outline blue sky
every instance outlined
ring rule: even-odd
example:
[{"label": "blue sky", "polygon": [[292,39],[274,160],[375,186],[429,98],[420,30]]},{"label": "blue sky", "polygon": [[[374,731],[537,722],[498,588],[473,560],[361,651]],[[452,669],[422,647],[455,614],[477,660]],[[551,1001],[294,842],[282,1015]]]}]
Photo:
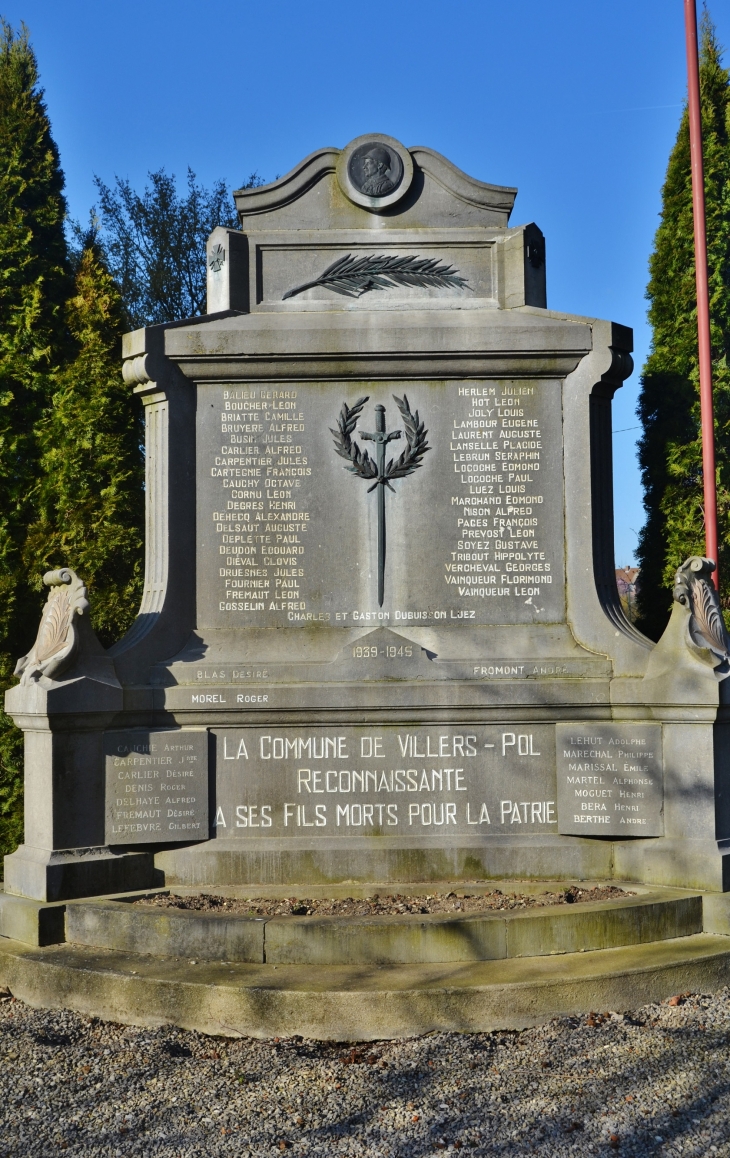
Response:
[{"label": "blue sky", "polygon": [[[536,220],[547,237],[548,303],[551,308],[610,318],[633,327],[639,369],[649,347],[644,291],[663,178],[686,91],[682,0],[511,0],[393,0],[387,5],[368,6],[345,0],[202,2],[194,0],[62,0],[5,0],[0,11],[14,26],[25,20],[37,53],[55,136],[61,151],[71,215],[85,218],[94,199],[93,173],[110,182],[117,173],[141,188],[148,171],[162,166],[181,177],[189,164],[206,184],[221,176],[234,187],[255,170],[269,180],[318,147],[343,144],[368,130],[388,133],[408,145],[432,146],[478,179],[520,187],[512,224]],[[617,564],[631,562],[643,514],[635,455],[637,372],[614,402]],[[709,5],[722,44],[730,45],[730,6],[715,0]]]}]

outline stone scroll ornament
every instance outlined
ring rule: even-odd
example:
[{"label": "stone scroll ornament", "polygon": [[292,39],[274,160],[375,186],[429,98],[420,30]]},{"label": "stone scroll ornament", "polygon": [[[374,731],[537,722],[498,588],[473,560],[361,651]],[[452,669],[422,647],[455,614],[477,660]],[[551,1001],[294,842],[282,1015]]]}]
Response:
[{"label": "stone scroll ornament", "polygon": [[378,605],[382,606],[384,598],[386,539],[385,487],[395,493],[391,482],[408,476],[421,466],[423,456],[431,449],[427,443],[427,432],[417,410],[412,413],[406,394],[402,398],[394,397],[405,426],[406,447],[398,458],[386,460],[386,447],[390,441],[401,439],[402,430],[386,431],[385,406],[378,404],[375,408],[375,432],[361,432],[361,438],[375,442],[376,454],[375,462],[352,438],[363,408],[370,396],[361,397],[351,408],[343,401],[336,429],[331,429],[337,454],[349,461],[345,468],[362,479],[373,482],[367,493],[377,490],[378,512]]},{"label": "stone scroll ornament", "polygon": [[311,288],[323,287],[343,296],[358,298],[369,291],[389,289],[395,286],[468,288],[468,283],[453,267],[433,258],[423,258],[414,256],[376,255],[357,257],[347,254],[334,262],[317,278],[287,291],[282,300],[291,298]]},{"label": "stone scroll ornament", "polygon": [[20,685],[26,685],[38,680],[42,676],[54,679],[71,665],[78,647],[78,633],[75,623],[76,617],[84,614],[89,608],[86,588],[74,571],[67,567],[45,573],[43,583],[51,588],[43,612],[36,639],[31,651],[17,662],[14,674],[20,676]]},{"label": "stone scroll ornament", "polygon": [[710,577],[715,568],[714,561],[701,557],[689,557],[676,572],[673,595],[675,601],[685,607],[689,614],[687,626],[688,642],[692,650],[709,651],[715,660],[714,666],[718,675],[730,675],[730,640],[725,625],[717,593]]}]

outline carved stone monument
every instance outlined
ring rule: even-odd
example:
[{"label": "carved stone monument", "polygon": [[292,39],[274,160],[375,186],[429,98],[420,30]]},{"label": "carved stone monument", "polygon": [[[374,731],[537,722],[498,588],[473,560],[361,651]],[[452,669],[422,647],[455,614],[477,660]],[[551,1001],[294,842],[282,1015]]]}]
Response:
[{"label": "carved stone monument", "polygon": [[19,664],[20,683],[6,695],[6,709],[26,732],[26,842],[5,861],[5,894],[43,901],[145,888],[157,883],[206,886],[452,880],[479,877],[618,878],[719,891],[729,888],[728,738],[722,699],[730,657],[706,559],[692,559],[678,571],[672,620],[655,647],[624,618],[617,592],[613,557],[611,398],[631,371],[631,331],[624,326],[547,309],[544,237],[536,225],[509,226],[516,190],[476,182],[435,152],[371,133],[342,150],[322,148],[271,185],[235,193],[241,230],[217,228],[209,238],[207,316],[136,331],[125,338],[123,376],[145,405],[147,418],[147,547],[145,592],[139,616],[127,636],[105,652],[89,627],[87,592],[70,569],[46,575],[51,592],[35,646]]}]

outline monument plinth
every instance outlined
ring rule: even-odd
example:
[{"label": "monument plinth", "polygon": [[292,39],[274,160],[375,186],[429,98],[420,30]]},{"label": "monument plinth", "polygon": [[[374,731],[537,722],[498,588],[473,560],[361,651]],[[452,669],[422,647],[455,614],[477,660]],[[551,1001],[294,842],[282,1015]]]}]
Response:
[{"label": "monument plinth", "polygon": [[[618,878],[720,891],[728,885],[727,728],[720,702],[728,667],[727,640],[704,560],[691,560],[679,573],[672,622],[656,648],[623,617],[614,577],[610,399],[631,371],[631,331],[622,325],[547,310],[544,237],[536,225],[509,227],[516,190],[474,181],[436,153],[375,134],[312,155],[272,185],[236,193],[241,230],[215,229],[208,245],[208,315],[131,333],[124,341],[124,377],[145,404],[147,419],[147,557],[144,601],[132,630],[107,653],[69,602],[55,668],[32,654],[5,708],[26,731],[26,841],[5,863],[6,892],[43,901],[166,884],[219,885],[422,881],[481,877]],[[78,618],[86,634],[68,644]]]}]

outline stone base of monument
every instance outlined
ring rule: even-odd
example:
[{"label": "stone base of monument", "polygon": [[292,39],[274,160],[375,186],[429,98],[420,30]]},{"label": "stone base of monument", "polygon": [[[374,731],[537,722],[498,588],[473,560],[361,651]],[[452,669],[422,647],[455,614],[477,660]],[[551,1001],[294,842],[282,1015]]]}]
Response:
[{"label": "stone base of monument", "polygon": [[[30,947],[19,939],[33,924],[18,898],[3,897],[0,979],[18,997],[35,1006],[71,1008],[81,1013],[132,1024],[173,1024],[211,1034],[369,1040],[443,1030],[471,1032],[524,1027],[558,1016],[588,1013],[592,1009],[627,1009],[683,991],[719,988],[730,980],[730,898],[667,888],[627,885],[631,893],[613,900],[502,911],[343,917],[255,917],[130,904],[140,893],[35,907],[46,937],[67,938],[64,944]],[[543,891],[547,883],[500,882],[505,890]],[[59,925],[65,908],[65,932]]]},{"label": "stone base of monument", "polygon": [[66,850],[51,850],[23,844],[13,853],[4,858],[5,889],[7,893],[44,902],[56,902],[100,892],[108,892],[147,888],[162,875],[156,872],[151,854],[145,851],[115,850],[103,847]]},{"label": "stone base of monument", "polygon": [[711,838],[604,840],[573,837],[569,840],[557,834],[548,833],[532,835],[496,835],[489,838],[418,837],[389,843],[354,836],[343,849],[340,842],[320,839],[314,848],[311,842],[291,840],[288,848],[279,841],[259,839],[260,848],[241,848],[242,841],[223,837],[195,846],[178,846],[156,852],[154,865],[167,885],[200,888],[280,886],[291,889],[357,881],[374,890],[375,880],[392,888],[411,881],[434,882],[448,880],[461,882],[473,879],[613,879],[617,885],[627,880],[672,887],[722,892],[730,889],[730,856]]},{"label": "stone base of monument", "polygon": [[0,890],[0,937],[7,938],[32,946],[42,946],[56,944],[65,940],[65,915],[66,907],[64,902],[47,903],[13,895]]}]

